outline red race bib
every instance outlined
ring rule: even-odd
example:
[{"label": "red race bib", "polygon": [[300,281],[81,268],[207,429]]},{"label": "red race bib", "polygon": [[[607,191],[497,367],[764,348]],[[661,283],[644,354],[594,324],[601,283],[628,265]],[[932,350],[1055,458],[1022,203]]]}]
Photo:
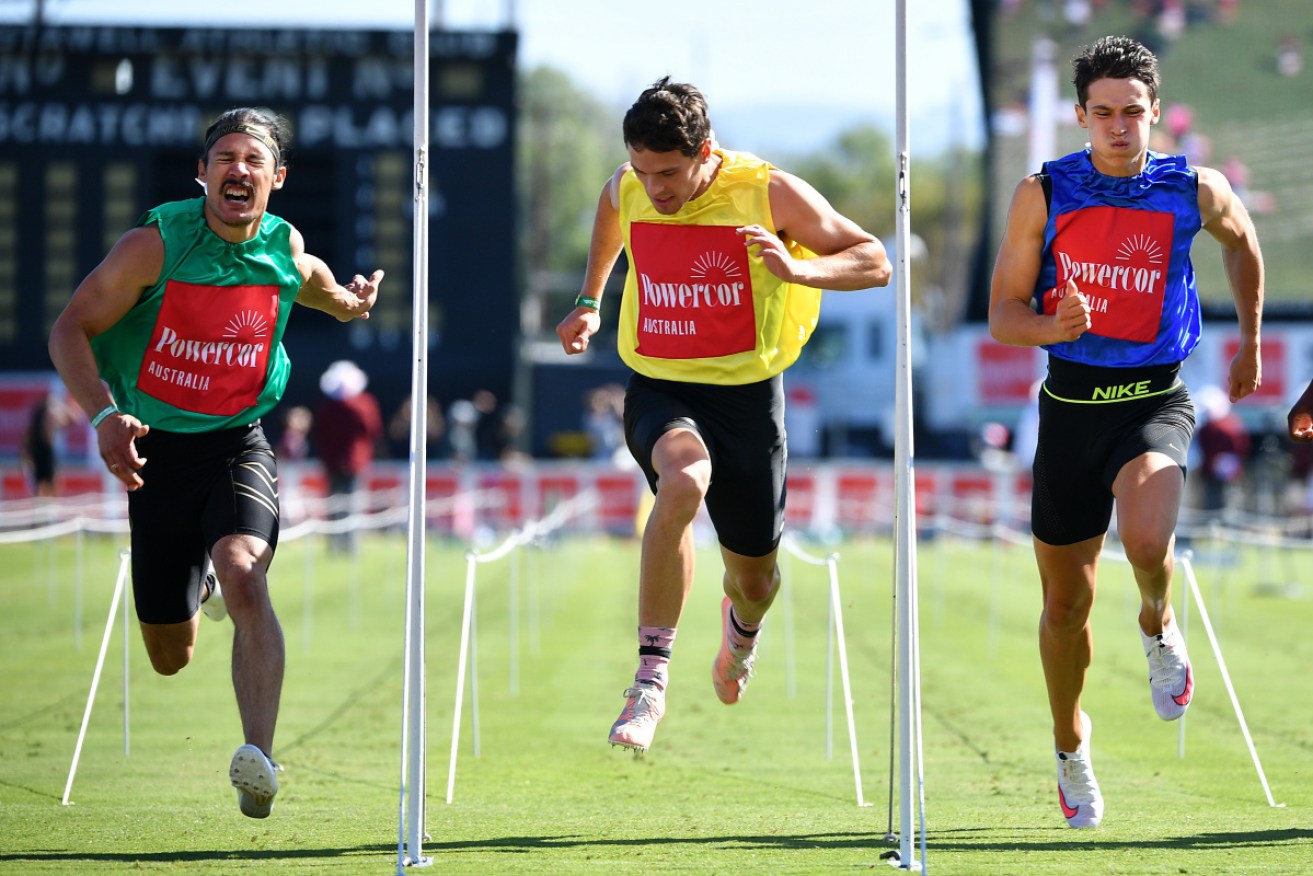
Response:
[{"label": "red race bib", "polygon": [[1053,314],[1069,279],[1074,279],[1078,289],[1090,300],[1092,334],[1137,342],[1151,342],[1156,338],[1161,320],[1174,224],[1173,214],[1103,206],[1086,208],[1059,216],[1052,249],[1057,269],[1057,286],[1044,295],[1043,312]]},{"label": "red race bib", "polygon": [[671,359],[712,358],[753,350],[756,346],[756,321],[747,248],[733,227],[635,223],[629,228],[639,299],[637,314],[637,353],[647,357]]},{"label": "red race bib", "polygon": [[161,308],[138,374],[137,387],[152,397],[185,411],[218,416],[233,416],[255,404],[265,384],[273,331],[278,319],[279,289],[277,285],[220,287],[191,284],[168,280]]}]

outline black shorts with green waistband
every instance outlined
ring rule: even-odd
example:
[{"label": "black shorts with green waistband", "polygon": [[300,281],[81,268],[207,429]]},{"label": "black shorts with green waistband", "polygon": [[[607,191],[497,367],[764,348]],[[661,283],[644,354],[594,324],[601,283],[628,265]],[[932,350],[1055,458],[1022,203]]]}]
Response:
[{"label": "black shorts with green waistband", "polygon": [[1171,458],[1184,474],[1195,423],[1194,411],[1187,388],[1179,378],[1180,364],[1139,368],[1110,368],[1075,363],[1050,356],[1048,373],[1039,396],[1040,424],[1033,471],[1032,532],[1039,541],[1056,546],[1071,544],[1106,533],[1114,502],[1112,486],[1122,467],[1145,452],[1159,452]]}]

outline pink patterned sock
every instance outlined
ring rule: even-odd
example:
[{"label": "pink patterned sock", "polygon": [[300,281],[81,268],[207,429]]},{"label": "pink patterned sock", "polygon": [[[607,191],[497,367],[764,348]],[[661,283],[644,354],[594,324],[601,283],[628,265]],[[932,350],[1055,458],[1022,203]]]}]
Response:
[{"label": "pink patterned sock", "polygon": [[728,614],[727,641],[732,652],[740,655],[745,654],[754,647],[757,635],[762,625],[761,621],[754,623],[748,623],[740,619],[732,605]]},{"label": "pink patterned sock", "polygon": [[634,682],[654,685],[658,690],[665,691],[672,646],[676,635],[676,628],[640,625],[638,629],[639,637],[639,666]]}]

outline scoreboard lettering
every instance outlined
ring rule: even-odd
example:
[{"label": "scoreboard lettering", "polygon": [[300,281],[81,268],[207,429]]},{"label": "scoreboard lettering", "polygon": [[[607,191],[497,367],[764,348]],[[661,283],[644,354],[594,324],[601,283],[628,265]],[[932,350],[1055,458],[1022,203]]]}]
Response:
[{"label": "scoreboard lettering", "polygon": [[[413,34],[407,31],[367,31],[61,26],[0,26],[0,371],[49,368],[44,339],[73,288],[142,212],[156,203],[200,195],[192,179],[205,125],[226,108],[243,105],[266,106],[288,118],[292,134],[287,186],[272,198],[270,209],[301,229],[309,250],[324,257],[340,276],[382,267],[389,275],[372,320],[343,329],[308,312],[293,318],[285,341],[295,363],[288,401],[313,400],[318,376],[329,361],[349,356],[369,365],[372,386],[384,400],[403,397],[409,380],[413,228]],[[485,387],[509,396],[518,310],[513,259],[506,257],[514,239],[515,32],[435,32],[430,35],[429,130],[431,382],[448,401]]]}]

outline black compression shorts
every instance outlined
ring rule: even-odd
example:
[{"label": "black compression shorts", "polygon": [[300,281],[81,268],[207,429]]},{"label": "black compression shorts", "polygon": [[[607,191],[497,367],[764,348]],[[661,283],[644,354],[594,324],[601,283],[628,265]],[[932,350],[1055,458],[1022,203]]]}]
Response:
[{"label": "black compression shorts", "polygon": [[1106,533],[1114,504],[1112,486],[1122,466],[1148,451],[1163,453],[1175,461],[1184,474],[1195,423],[1194,410],[1187,388],[1179,379],[1179,365],[1137,369],[1094,367],[1049,357],[1049,372],[1039,395],[1040,426],[1033,471],[1032,532],[1039,541],[1056,546],[1072,544]]},{"label": "black compression shorts", "polygon": [[128,494],[134,599],[139,620],[153,625],[188,621],[199,608],[204,570],[209,552],[220,539],[233,534],[252,534],[276,548],[279,529],[279,507],[276,460],[259,423],[248,426],[197,434],[172,433],[153,430],[136,441],[138,455],[148,460],[140,473],[145,485]]},{"label": "black compression shorts", "polygon": [[624,406],[625,436],[629,449],[645,473],[652,491],[657,491],[657,475],[650,460],[656,443],[667,431],[685,427],[699,435],[708,449],[712,465],[712,479],[704,502],[720,543],[731,552],[750,557],[766,556],[778,547],[784,519],[787,454],[784,424],[784,399],[781,375],[754,384],[727,386],[660,380],[635,374],[629,379]]}]

